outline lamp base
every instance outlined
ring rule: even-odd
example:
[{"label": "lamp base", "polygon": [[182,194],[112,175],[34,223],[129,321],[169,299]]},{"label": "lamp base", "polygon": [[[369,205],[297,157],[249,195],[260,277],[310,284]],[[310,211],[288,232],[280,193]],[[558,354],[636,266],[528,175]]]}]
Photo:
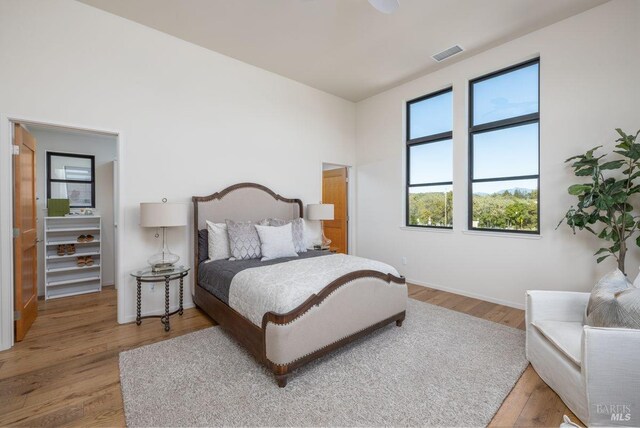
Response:
[{"label": "lamp base", "polygon": [[173,263],[158,263],[154,265],[152,265],[152,269],[151,269],[153,273],[161,273],[170,272],[174,270],[175,266]]},{"label": "lamp base", "polygon": [[325,248],[329,248],[332,241],[326,237],[325,233],[324,232],[324,221],[321,222],[322,233],[321,242],[321,246]]},{"label": "lamp base", "polygon": [[147,261],[152,268],[152,272],[157,273],[162,272],[166,272],[170,271],[174,269],[174,265],[180,260],[180,257],[170,251],[166,242],[165,235],[165,228],[163,228],[163,246],[161,251],[151,256]]}]

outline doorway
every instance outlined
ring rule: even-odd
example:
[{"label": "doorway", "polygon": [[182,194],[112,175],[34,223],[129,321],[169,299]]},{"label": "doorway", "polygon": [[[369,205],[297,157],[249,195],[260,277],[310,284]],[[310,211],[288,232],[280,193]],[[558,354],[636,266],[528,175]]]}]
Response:
[{"label": "doorway", "polygon": [[334,219],[324,221],[324,232],[327,238],[331,240],[330,246],[332,251],[345,254],[349,253],[349,168],[346,166],[324,163],[322,174],[322,202],[326,204],[334,204]]},{"label": "doorway", "polygon": [[[19,342],[28,335],[28,329],[37,317],[37,306],[53,299],[67,298],[82,294],[100,293],[104,287],[117,287],[116,251],[117,203],[118,198],[117,173],[118,134],[116,134],[23,121],[12,121],[14,145],[19,139],[33,141],[34,150],[30,170],[23,156],[14,156],[13,204],[14,208],[14,236],[21,236],[25,228],[24,238],[15,240],[13,262],[15,322],[14,339]],[[33,237],[27,235],[25,225],[25,207],[33,213]],[[32,306],[26,307],[26,295],[36,296],[35,313]],[[25,239],[36,247],[26,256],[23,251]],[[31,175],[25,174],[25,170],[31,171]],[[33,190],[25,193],[25,187]]]}]

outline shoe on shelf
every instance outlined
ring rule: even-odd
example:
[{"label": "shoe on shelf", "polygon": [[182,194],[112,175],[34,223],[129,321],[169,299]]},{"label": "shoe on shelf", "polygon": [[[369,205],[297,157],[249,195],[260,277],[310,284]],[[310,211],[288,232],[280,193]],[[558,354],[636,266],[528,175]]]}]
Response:
[{"label": "shoe on shelf", "polygon": [[68,244],[65,246],[65,250],[68,255],[71,255],[75,254],[76,251],[75,244]]},{"label": "shoe on shelf", "polygon": [[86,235],[85,240],[85,242],[91,242],[95,239],[94,236],[89,234],[90,235]]},{"label": "shoe on shelf", "polygon": [[58,245],[57,248],[57,255],[60,256],[64,256],[66,254],[65,247],[64,245]]},{"label": "shoe on shelf", "polygon": [[81,235],[77,238],[77,241],[83,243],[81,242],[86,242],[86,238],[88,238],[83,234]]},{"label": "shoe on shelf", "polygon": [[85,264],[88,266],[92,266],[94,264],[94,260],[93,260],[92,256],[86,256],[85,259]]},{"label": "shoe on shelf", "polygon": [[80,256],[81,257],[77,257],[77,265],[80,267],[84,267],[86,264],[86,257]]}]

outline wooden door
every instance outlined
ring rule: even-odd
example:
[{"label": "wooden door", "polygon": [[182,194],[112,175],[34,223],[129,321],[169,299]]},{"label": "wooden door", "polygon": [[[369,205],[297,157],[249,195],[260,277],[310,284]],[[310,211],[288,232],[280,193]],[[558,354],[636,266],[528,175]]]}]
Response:
[{"label": "wooden door", "polygon": [[37,228],[36,205],[36,139],[21,126],[17,124],[14,127],[14,155],[13,159],[14,175],[14,308],[16,312],[15,331],[15,338],[17,342],[23,340],[28,330],[37,317],[37,271],[38,267],[37,258]]},{"label": "wooden door", "polygon": [[348,207],[347,200],[348,192],[347,185],[348,187],[347,167],[323,171],[323,195],[322,197],[323,203],[334,204],[334,220],[330,221],[324,221],[324,228],[325,236],[332,241],[330,245],[331,249],[337,252],[346,254],[348,250]]}]

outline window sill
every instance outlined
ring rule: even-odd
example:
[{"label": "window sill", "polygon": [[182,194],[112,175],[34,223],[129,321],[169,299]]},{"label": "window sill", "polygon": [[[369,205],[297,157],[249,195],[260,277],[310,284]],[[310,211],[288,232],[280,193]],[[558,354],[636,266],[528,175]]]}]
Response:
[{"label": "window sill", "polygon": [[453,229],[447,228],[424,227],[408,226],[400,226],[399,228],[404,231],[428,232],[442,233],[449,234],[453,233],[454,231]]},{"label": "window sill", "polygon": [[515,232],[496,232],[486,231],[466,230],[462,230],[463,234],[470,235],[482,236],[495,237],[518,239],[522,239],[537,240],[542,239],[542,235],[538,234],[531,234]]}]

